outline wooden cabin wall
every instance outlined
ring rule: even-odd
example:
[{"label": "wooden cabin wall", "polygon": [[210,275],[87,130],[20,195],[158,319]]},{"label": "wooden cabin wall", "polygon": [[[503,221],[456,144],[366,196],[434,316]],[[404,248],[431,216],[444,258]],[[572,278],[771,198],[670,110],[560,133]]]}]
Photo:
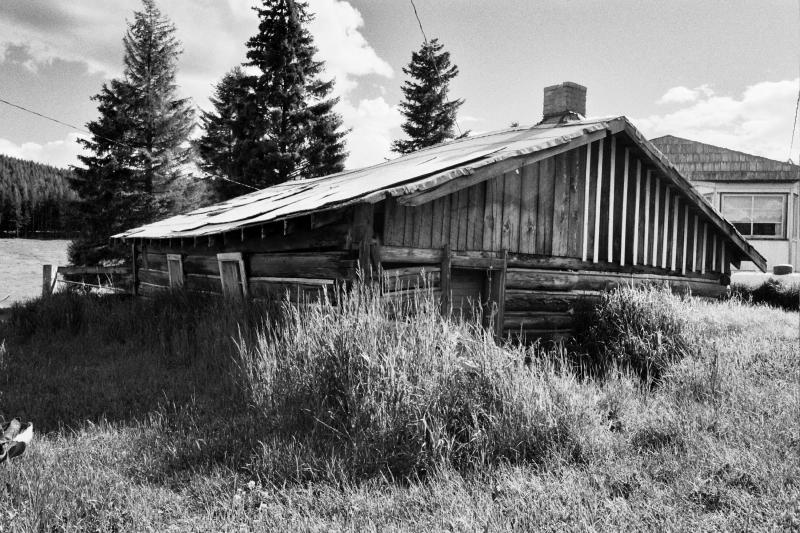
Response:
[{"label": "wooden cabin wall", "polygon": [[144,295],[177,288],[170,280],[168,259],[170,255],[179,257],[182,264],[183,278],[182,288],[191,292],[214,294],[222,294],[223,290],[220,269],[219,254],[241,254],[246,277],[248,295],[257,298],[281,298],[287,293],[312,297],[318,296],[320,288],[331,286],[338,280],[355,278],[358,261],[354,238],[353,210],[343,210],[338,213],[329,213],[296,220],[286,224],[282,222],[265,227],[260,227],[197,239],[144,240],[137,243],[139,292]]},{"label": "wooden cabin wall", "polygon": [[[726,239],[677,187],[671,185],[623,134],[618,134],[540,161],[519,167],[488,180],[415,207],[388,200],[384,212],[381,259],[385,266],[436,264],[443,286],[448,273],[441,260],[448,252],[450,268],[505,268],[505,295],[502,314],[502,334],[530,338],[567,334],[572,330],[575,307],[579,301],[597,299],[602,291],[626,284],[667,283],[675,292],[690,292],[698,296],[718,297],[727,290],[720,280],[730,272],[731,255],[725,245]],[[506,253],[503,267],[496,263]]]}]

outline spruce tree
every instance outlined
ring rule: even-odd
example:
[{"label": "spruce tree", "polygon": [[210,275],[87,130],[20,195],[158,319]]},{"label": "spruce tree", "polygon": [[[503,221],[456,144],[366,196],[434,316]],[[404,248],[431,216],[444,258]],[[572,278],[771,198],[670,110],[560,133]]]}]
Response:
[{"label": "spruce tree", "polygon": [[405,119],[401,127],[408,139],[394,140],[392,147],[393,151],[403,154],[413,152],[422,148],[438,144],[455,137],[456,115],[464,99],[448,100],[447,95],[450,81],[459,74],[458,67],[450,62],[450,53],[444,50],[444,46],[435,39],[423,43],[419,51],[413,52],[410,63],[402,71],[411,78],[406,80],[402,88],[405,100],[400,104],[401,112]]},{"label": "spruce tree", "polygon": [[342,171],[346,156],[342,118],[332,110],[339,99],[330,97],[335,81],[320,79],[324,66],[323,62],[313,60],[316,49],[307,26],[312,19],[306,2],[295,0],[263,0],[262,7],[255,8],[260,20],[258,33],[247,42],[247,66],[255,67],[258,71],[249,82],[252,100],[251,110],[257,115],[251,117],[254,127],[249,136],[250,154],[257,159],[250,161],[250,168],[258,171],[256,175],[246,174],[247,181],[258,188],[300,177],[316,177]]},{"label": "spruce tree", "polygon": [[156,6],[153,0],[142,0],[143,10],[135,12],[133,21],[129,23],[124,40],[124,79],[135,89],[130,103],[130,111],[137,121],[129,143],[137,147],[137,157],[133,163],[139,172],[143,173],[145,192],[151,196],[155,216],[165,216],[185,207],[181,202],[185,185],[183,170],[191,157],[191,150],[188,144],[188,137],[194,125],[194,112],[188,99],[178,97],[175,80],[178,58],[182,51],[180,43],[175,36],[175,26]]},{"label": "spruce tree", "polygon": [[160,13],[153,0],[142,0],[144,10],[135,12],[123,40],[125,52],[123,79],[109,81],[94,98],[98,103],[99,119],[86,124],[93,137],[81,141],[91,155],[79,157],[85,168],[77,168],[73,185],[80,198],[81,234],[70,246],[70,261],[74,264],[93,264],[103,260],[114,259],[116,254],[109,246],[108,238],[114,233],[152,221],[186,207],[182,200],[188,184],[183,178],[183,169],[191,155],[188,136],[193,126],[194,116],[188,100],[178,98],[175,80],[177,59],[181,52],[174,25]]},{"label": "spruce tree", "polygon": [[258,183],[261,170],[258,165],[253,163],[259,159],[257,153],[262,145],[254,133],[266,131],[265,125],[254,108],[255,104],[251,88],[253,78],[246,75],[240,67],[236,67],[227,73],[215,88],[214,94],[210,99],[214,111],[204,111],[201,115],[201,123],[204,133],[196,142],[196,148],[200,157],[199,166],[214,178],[211,187],[216,200],[221,201],[246,193],[250,189],[237,183]]}]

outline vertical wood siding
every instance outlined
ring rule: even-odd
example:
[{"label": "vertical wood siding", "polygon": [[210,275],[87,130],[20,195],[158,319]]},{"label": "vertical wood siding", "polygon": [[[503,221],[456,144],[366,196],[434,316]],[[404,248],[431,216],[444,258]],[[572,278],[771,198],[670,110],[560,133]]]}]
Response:
[{"label": "vertical wood siding", "polygon": [[637,149],[623,137],[613,136],[513,170],[417,207],[404,206],[388,199],[385,211],[383,243],[392,246],[439,248],[448,245],[455,251],[499,251],[580,259],[589,263],[608,263],[621,266],[653,268],[674,273],[722,273],[728,267],[721,254],[725,240],[699,212],[694,211],[686,198],[643,159]]}]

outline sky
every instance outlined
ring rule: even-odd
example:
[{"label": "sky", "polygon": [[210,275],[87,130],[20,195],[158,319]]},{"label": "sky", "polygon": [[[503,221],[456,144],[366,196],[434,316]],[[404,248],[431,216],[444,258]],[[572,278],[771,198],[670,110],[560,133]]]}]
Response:
[{"label": "sky", "polygon": [[[648,138],[670,134],[785,161],[789,157],[800,71],[800,0],[626,0],[415,0],[425,33],[442,41],[461,71],[450,87],[451,96],[465,99],[458,118],[460,129],[478,133],[505,128],[512,122],[535,124],[541,117],[543,87],[568,80],[587,86],[588,116],[626,115]],[[122,35],[140,0],[1,0],[0,5],[0,98],[82,128],[98,115],[92,98],[107,80],[122,75]],[[390,142],[402,136],[398,106],[402,98],[403,68],[423,40],[409,0],[307,0],[316,18],[310,28],[328,77],[336,78],[337,109],[348,128],[348,168],[366,166],[392,156]],[[157,5],[175,24],[184,49],[177,68],[180,94],[191,98],[198,109],[210,109],[208,98],[224,73],[245,60],[245,41],[257,31],[256,0],[159,0]],[[79,129],[66,127],[0,104],[0,153],[60,166],[77,163]],[[790,157],[800,160],[800,130]]]}]

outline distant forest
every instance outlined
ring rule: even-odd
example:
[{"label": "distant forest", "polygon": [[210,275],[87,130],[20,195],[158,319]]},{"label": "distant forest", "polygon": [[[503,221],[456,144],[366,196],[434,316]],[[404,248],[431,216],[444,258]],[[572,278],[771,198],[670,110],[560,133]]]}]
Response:
[{"label": "distant forest", "polygon": [[0,236],[68,236],[73,228],[70,214],[77,196],[70,186],[68,179],[73,176],[72,171],[7,156],[0,154]]}]

